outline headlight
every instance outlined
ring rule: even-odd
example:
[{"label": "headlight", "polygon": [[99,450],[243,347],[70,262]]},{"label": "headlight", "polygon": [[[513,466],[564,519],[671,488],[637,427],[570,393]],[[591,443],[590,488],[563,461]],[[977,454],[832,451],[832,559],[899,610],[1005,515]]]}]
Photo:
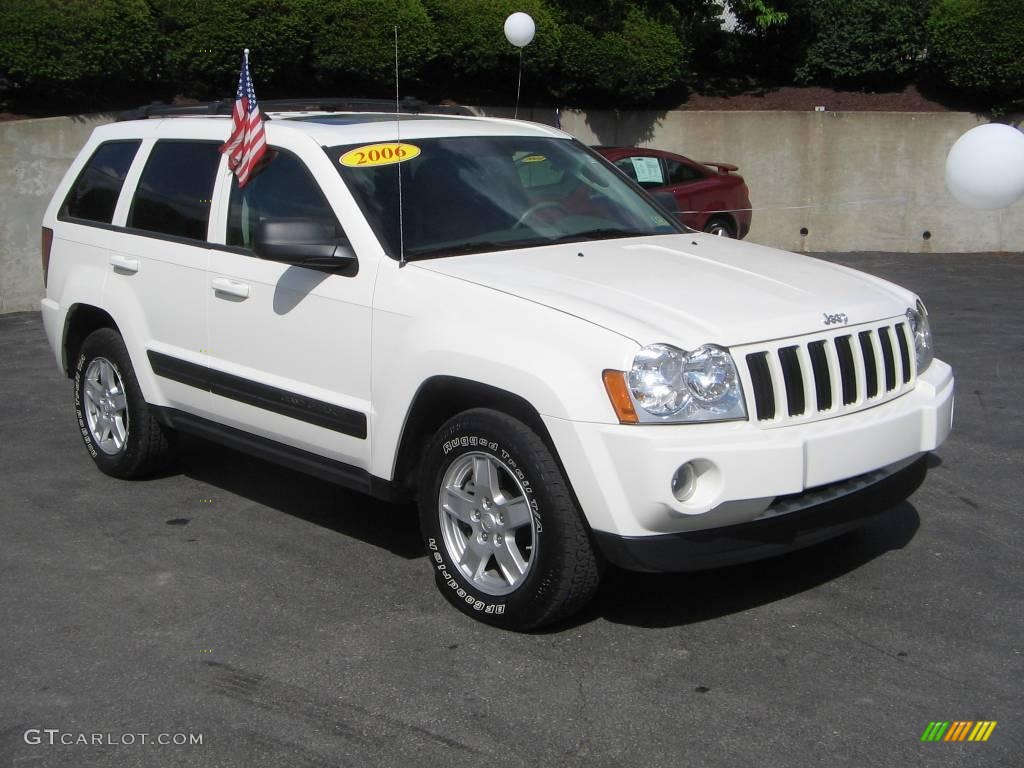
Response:
[{"label": "headlight", "polygon": [[644,347],[637,353],[627,379],[630,395],[641,411],[640,420],[647,422],[716,421],[747,418],[739,377],[731,356],[726,350],[710,345],[688,352],[666,344],[655,344]]},{"label": "headlight", "polygon": [[919,375],[925,371],[933,360],[933,344],[927,311],[919,298],[916,303],[916,309],[907,309],[906,314],[909,326],[913,335],[915,349],[917,373]]}]

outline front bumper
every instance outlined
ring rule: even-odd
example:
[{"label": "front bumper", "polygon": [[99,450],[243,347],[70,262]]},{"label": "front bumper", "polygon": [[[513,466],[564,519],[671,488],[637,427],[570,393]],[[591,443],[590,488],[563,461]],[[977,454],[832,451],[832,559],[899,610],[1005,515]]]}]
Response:
[{"label": "front bumper", "polygon": [[633,571],[662,572],[699,570],[733,565],[782,554],[813,545],[853,530],[894,507],[913,493],[923,481],[927,470],[927,458],[922,456],[898,471],[852,493],[821,504],[737,525],[680,533],[635,537],[624,537],[595,530],[595,538],[605,557],[615,565]]},{"label": "front bumper", "polygon": [[[627,539],[721,529],[793,514],[805,508],[789,498],[821,487],[837,487],[849,494],[865,483],[845,483],[853,478],[880,477],[906,467],[912,460],[941,445],[951,429],[955,385],[950,367],[937,359],[917,380],[914,389],[897,398],[865,410],[815,422],[765,429],[750,421],[696,425],[627,425],[574,422],[548,417],[544,419],[581,506],[599,542],[614,538]],[[696,493],[684,502],[677,500],[670,485],[673,474],[687,461],[700,468]]]}]

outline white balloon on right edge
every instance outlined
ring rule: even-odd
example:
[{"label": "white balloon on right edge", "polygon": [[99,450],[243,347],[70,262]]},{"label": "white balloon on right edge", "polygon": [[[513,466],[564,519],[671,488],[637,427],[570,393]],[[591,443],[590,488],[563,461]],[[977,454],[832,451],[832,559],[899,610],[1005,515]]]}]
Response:
[{"label": "white balloon on right edge", "polygon": [[946,163],[946,185],[952,195],[965,206],[980,210],[994,210],[1008,207],[1024,195],[1024,133],[1012,126],[992,123],[979,126],[968,131],[957,140],[949,152]]}]

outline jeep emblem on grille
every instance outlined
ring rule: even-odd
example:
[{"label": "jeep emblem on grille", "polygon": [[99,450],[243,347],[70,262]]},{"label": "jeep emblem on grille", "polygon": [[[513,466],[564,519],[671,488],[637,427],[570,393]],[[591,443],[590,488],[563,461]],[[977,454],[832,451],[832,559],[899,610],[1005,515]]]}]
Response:
[{"label": "jeep emblem on grille", "polygon": [[846,325],[848,322],[848,316],[844,313],[836,313],[834,314],[824,313],[824,323],[826,326],[838,324]]}]

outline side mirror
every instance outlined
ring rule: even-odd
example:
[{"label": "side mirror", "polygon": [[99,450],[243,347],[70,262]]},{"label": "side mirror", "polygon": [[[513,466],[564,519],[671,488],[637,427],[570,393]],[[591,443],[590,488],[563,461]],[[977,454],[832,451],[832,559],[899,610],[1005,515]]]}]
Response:
[{"label": "side mirror", "polygon": [[356,257],[348,241],[343,237],[338,237],[334,224],[314,219],[270,219],[257,222],[254,234],[253,247],[258,258],[300,266],[338,268],[347,267],[356,263]]}]

